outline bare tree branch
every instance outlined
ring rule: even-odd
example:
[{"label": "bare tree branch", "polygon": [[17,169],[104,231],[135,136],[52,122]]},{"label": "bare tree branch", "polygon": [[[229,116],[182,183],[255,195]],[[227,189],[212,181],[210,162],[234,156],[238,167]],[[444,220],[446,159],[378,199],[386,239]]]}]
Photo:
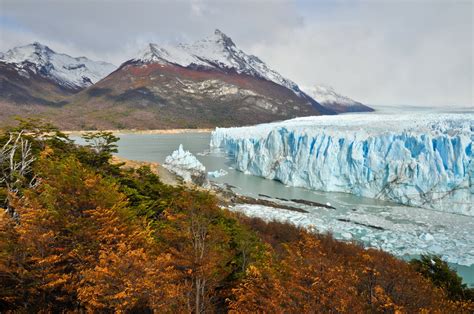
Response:
[{"label": "bare tree branch", "polygon": [[8,196],[5,201],[6,210],[10,215],[15,216],[14,209],[10,206],[11,196],[13,195],[17,195],[21,188],[26,187],[30,188],[37,186],[38,182],[34,176],[29,182],[26,178],[32,173],[32,164],[36,159],[32,153],[31,142],[23,137],[24,133],[25,132],[21,131],[17,133],[10,133],[7,142],[0,148],[0,185],[5,185]]}]

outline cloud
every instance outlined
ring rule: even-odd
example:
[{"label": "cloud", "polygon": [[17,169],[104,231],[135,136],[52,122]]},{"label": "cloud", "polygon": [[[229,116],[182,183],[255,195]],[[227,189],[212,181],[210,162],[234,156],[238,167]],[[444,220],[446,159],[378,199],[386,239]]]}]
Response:
[{"label": "cloud", "polygon": [[[112,58],[114,62],[119,63],[150,42],[170,42],[195,40],[212,33],[216,27],[221,29],[243,44],[275,35],[280,31],[297,24],[298,20],[294,4],[281,1],[271,3],[266,1],[206,1],[192,0],[170,1],[103,1],[96,0],[76,1],[43,1],[41,7],[33,0],[2,0],[1,4],[3,15],[10,20],[15,21],[25,29],[22,38],[29,36],[33,39],[38,38],[68,46],[70,51],[76,50]],[[0,49],[9,49],[18,30],[14,27],[2,27],[2,40]]]},{"label": "cloud", "polygon": [[43,1],[41,6],[31,0],[1,0],[0,5],[0,50],[6,50],[14,46],[37,40],[49,45],[54,49],[74,55],[85,55],[119,64],[134,55],[149,42],[166,42],[191,41],[208,35],[217,27],[231,36],[239,47],[256,55],[283,74],[302,85],[321,83],[331,85],[341,92],[369,104],[472,105],[473,74],[472,1],[304,1],[217,1],[195,0],[167,1],[111,1],[87,0]]},{"label": "cloud", "polygon": [[325,14],[318,12],[311,16],[316,8],[305,15],[305,25],[281,36],[273,44],[257,43],[251,48],[256,54],[266,56],[266,60],[273,66],[278,66],[281,72],[290,77],[298,77],[299,82],[306,85],[317,82],[332,85],[338,90],[367,103],[378,104],[414,104],[440,106],[445,105],[472,105],[473,74],[472,3],[464,2],[369,2],[362,2],[357,5],[343,6],[339,4],[325,8]]}]

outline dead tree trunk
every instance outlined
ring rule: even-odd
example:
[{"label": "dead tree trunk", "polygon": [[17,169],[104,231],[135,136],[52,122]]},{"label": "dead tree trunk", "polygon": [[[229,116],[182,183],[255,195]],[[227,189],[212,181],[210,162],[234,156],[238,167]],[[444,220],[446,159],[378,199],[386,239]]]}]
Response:
[{"label": "dead tree trunk", "polygon": [[205,298],[207,289],[206,284],[206,280],[204,272],[205,264],[206,243],[208,231],[207,221],[195,213],[191,213],[190,230],[194,258],[193,262],[195,269],[193,276],[193,286],[195,295],[194,306],[194,312],[197,314],[205,311]]},{"label": "dead tree trunk", "polygon": [[35,179],[27,180],[28,175],[31,174],[32,169],[31,168],[32,164],[35,160],[31,148],[31,143],[23,137],[23,131],[16,134],[10,133],[9,138],[5,144],[0,149],[0,186],[3,185],[6,189],[7,195],[4,206],[6,211],[12,216],[16,216],[16,214],[11,206],[11,197],[18,194],[22,187],[32,187],[36,184]]}]

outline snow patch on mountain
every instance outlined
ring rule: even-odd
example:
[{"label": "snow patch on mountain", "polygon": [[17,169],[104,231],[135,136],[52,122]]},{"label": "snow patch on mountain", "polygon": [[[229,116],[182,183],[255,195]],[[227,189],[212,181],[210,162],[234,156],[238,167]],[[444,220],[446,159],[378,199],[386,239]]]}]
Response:
[{"label": "snow patch on mountain", "polygon": [[270,68],[256,56],[246,54],[235,45],[231,38],[227,36],[219,30],[215,30],[214,34],[209,37],[190,44],[181,43],[174,45],[169,44],[165,45],[159,45],[151,43],[145,50],[140,53],[138,58],[132,61],[145,62],[169,63],[185,67],[191,67],[213,69],[230,71],[262,78],[283,86],[291,90],[300,97],[303,94],[297,84],[286,78]]},{"label": "snow patch on mountain", "polygon": [[304,92],[315,100],[323,106],[329,109],[334,109],[339,112],[362,111],[373,111],[372,109],[359,102],[338,93],[330,86],[318,85],[312,86],[302,86],[301,88]]},{"label": "snow patch on mountain", "polygon": [[388,200],[403,204],[474,216],[474,120],[474,114],[432,114],[416,115],[410,114],[388,115],[377,114],[306,117],[281,122],[238,128],[218,128],[212,133],[211,146],[221,147],[235,159],[237,170],[271,179],[278,180],[287,185],[303,187],[316,190],[350,193],[361,196]]},{"label": "snow patch on mountain", "polygon": [[312,86],[303,86],[301,87],[303,91],[316,100],[321,104],[327,106],[333,104],[338,104],[349,107],[354,106],[361,105],[361,103],[354,100],[348,97],[338,94],[332,87],[328,86],[318,85]]},{"label": "snow patch on mountain", "polygon": [[116,69],[114,65],[109,63],[98,61],[93,61],[85,57],[79,57],[75,58],[68,55],[55,52],[48,47],[37,42],[24,46],[14,48],[4,53],[0,53],[0,61],[5,63],[14,64],[21,73],[26,74],[28,70],[47,78],[51,79],[63,87],[71,89],[81,89],[92,85],[106,76]]}]

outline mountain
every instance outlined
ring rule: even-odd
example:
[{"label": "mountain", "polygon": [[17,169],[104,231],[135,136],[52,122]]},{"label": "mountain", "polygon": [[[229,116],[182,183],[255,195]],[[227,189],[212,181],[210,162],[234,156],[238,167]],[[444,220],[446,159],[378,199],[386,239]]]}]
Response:
[{"label": "mountain", "polygon": [[154,44],[150,44],[135,61],[152,63],[173,64],[188,68],[216,70],[234,71],[239,74],[245,74],[254,77],[258,77],[275,83],[291,90],[296,94],[300,96],[302,93],[297,84],[285,78],[275,71],[267,67],[267,65],[257,57],[252,55],[248,55],[241,50],[237,48],[232,39],[216,28],[213,36],[196,42],[192,44],[184,44],[161,46]]},{"label": "mountain", "polygon": [[[257,57],[247,54],[237,47],[230,37],[217,30],[210,37],[188,44],[164,45],[150,44],[134,58],[124,63],[115,71],[104,79],[73,97],[70,107],[77,107],[95,117],[93,121],[83,119],[77,123],[91,127],[164,128],[184,128],[245,125],[286,119],[294,117],[327,114],[335,114],[335,111],[325,108],[305,93],[293,82],[271,69]],[[79,120],[81,115],[70,115],[70,119]]]},{"label": "mountain", "polygon": [[336,93],[332,87],[319,85],[315,85],[310,87],[302,87],[303,90],[310,96],[326,108],[336,111],[337,113],[350,112],[370,112],[375,110],[367,106],[348,97]]},{"label": "mountain", "polygon": [[16,68],[20,76],[28,78],[31,74],[35,74],[53,82],[62,88],[74,92],[81,90],[95,83],[117,68],[109,63],[98,61],[93,61],[85,57],[79,57],[75,58],[65,54],[57,53],[48,47],[37,42],[24,46],[14,48],[4,53],[0,53],[0,62],[3,64],[9,64]]},{"label": "mountain", "polygon": [[15,116],[38,116],[51,120],[59,125],[64,111],[62,107],[69,103],[71,96],[93,84],[117,68],[110,63],[93,61],[84,57],[74,58],[65,54],[57,53],[45,45],[36,42],[28,45],[14,48],[4,53],[0,53],[0,124],[11,123]]},{"label": "mountain", "polygon": [[366,110],[365,106],[359,103],[349,106],[338,103],[328,103],[318,96],[316,100],[308,93],[300,89],[298,85],[267,66],[262,60],[239,49],[232,39],[217,29],[210,37],[189,44],[159,45],[151,43],[135,57],[125,62],[118,68],[106,62],[94,61],[84,57],[74,58],[65,54],[55,52],[48,47],[36,42],[29,45],[14,48],[0,55],[0,123],[9,122],[15,115],[34,116],[47,119],[64,129],[107,129],[128,128],[147,129],[170,128],[195,128],[239,126],[275,121],[304,116],[335,114],[340,112]]},{"label": "mountain", "polygon": [[[65,98],[73,92],[57,84],[52,80],[41,75],[36,71],[28,67],[22,68],[18,68],[16,64],[7,63],[0,61],[0,102],[18,106],[34,105],[37,106],[52,106],[56,107],[66,104]],[[4,108],[0,106],[1,111],[5,114]]]}]

